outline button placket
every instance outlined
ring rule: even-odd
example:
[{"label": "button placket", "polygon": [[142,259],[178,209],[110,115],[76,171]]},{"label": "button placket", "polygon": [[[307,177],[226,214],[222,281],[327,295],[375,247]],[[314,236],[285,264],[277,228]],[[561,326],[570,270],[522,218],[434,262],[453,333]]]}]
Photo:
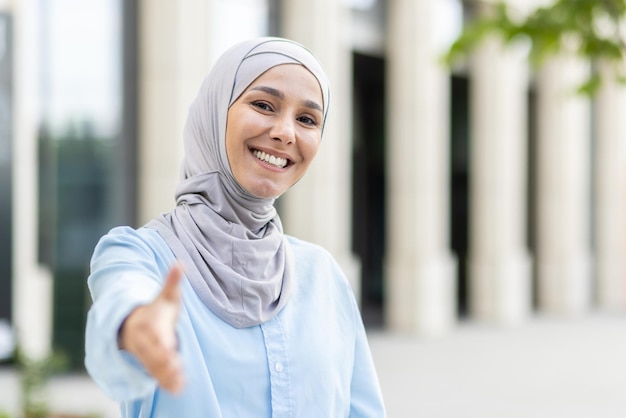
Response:
[{"label": "button placket", "polygon": [[287,350],[284,333],[280,322],[277,317],[270,321],[261,325],[263,333],[270,377],[270,384],[272,411],[274,418],[291,417],[292,407],[292,392],[289,371],[289,364],[287,354]]}]

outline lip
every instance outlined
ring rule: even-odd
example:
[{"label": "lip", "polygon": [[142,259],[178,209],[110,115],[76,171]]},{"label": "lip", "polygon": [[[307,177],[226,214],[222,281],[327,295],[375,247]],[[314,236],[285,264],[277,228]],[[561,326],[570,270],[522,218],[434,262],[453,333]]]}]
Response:
[{"label": "lip", "polygon": [[[272,149],[263,147],[253,146],[249,146],[248,148],[253,158],[264,165],[269,166],[283,170],[288,168],[295,163],[293,157],[287,153],[282,152]],[[285,167],[281,168],[275,166],[260,160],[252,154],[254,150],[258,150],[277,157],[283,158],[287,160],[287,164]]]}]

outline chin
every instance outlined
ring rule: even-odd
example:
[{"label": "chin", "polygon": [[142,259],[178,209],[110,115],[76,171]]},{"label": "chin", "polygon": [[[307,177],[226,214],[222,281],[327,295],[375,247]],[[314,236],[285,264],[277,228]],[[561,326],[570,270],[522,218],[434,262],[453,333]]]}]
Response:
[{"label": "chin", "polygon": [[265,187],[257,185],[256,187],[250,187],[248,188],[244,187],[250,194],[258,198],[262,198],[266,199],[275,198],[279,197],[285,190],[274,187]]}]

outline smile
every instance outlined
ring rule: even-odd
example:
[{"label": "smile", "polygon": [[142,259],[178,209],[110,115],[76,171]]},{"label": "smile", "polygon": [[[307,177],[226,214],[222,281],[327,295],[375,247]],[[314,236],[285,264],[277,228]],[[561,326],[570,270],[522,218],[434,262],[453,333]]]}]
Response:
[{"label": "smile", "polygon": [[284,168],[288,164],[288,160],[284,158],[271,155],[259,150],[253,149],[252,152],[255,157],[260,160],[280,168]]}]

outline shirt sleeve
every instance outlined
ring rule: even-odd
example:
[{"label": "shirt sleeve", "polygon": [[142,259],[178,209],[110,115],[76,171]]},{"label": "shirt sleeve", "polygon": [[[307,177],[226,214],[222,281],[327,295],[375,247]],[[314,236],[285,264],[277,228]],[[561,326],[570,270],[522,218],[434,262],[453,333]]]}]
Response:
[{"label": "shirt sleeve", "polygon": [[156,382],[132,355],[119,349],[117,340],[120,327],[128,315],[138,306],[151,302],[158,294],[161,288],[159,267],[153,252],[137,232],[129,228],[116,228],[101,239],[94,251],[91,262],[91,273],[88,280],[88,285],[93,302],[87,316],[85,347],[85,366],[91,377],[106,394],[114,400],[122,402],[141,398],[155,389]]},{"label": "shirt sleeve", "polygon": [[350,418],[383,418],[387,416],[385,410],[383,402],[382,395],[375,367],[369,346],[363,322],[356,301],[352,298],[355,315],[356,333],[353,374],[352,374],[350,402]]}]

